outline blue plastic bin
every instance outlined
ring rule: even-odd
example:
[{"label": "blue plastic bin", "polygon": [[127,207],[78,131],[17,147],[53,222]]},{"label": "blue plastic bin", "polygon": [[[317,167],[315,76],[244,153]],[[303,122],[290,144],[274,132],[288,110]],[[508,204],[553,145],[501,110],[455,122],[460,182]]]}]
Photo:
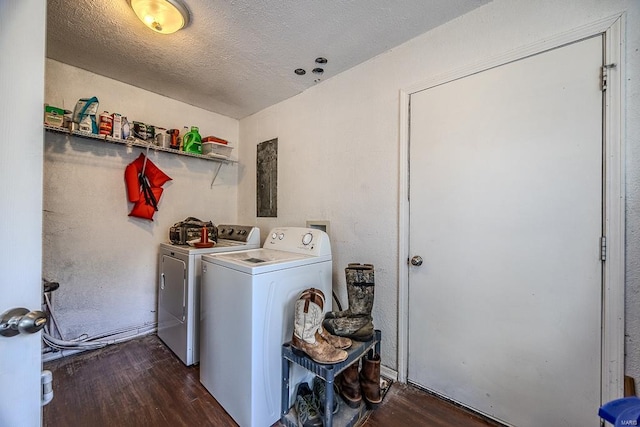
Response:
[{"label": "blue plastic bin", "polygon": [[636,397],[625,397],[608,402],[599,409],[598,414],[601,418],[617,427],[640,426],[640,398]]}]

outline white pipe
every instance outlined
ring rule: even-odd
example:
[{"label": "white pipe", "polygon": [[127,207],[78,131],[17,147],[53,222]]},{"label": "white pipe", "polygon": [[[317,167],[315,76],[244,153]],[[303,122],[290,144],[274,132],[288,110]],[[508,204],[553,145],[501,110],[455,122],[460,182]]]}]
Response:
[{"label": "white pipe", "polygon": [[55,328],[60,336],[61,339],[65,340],[65,337],[64,337],[56,319],[54,313],[53,305],[51,304],[50,299],[47,293],[44,293],[45,303],[47,307],[47,309],[52,320],[52,323]]},{"label": "white pipe", "polygon": [[[65,339],[56,320],[53,307],[48,297],[45,292],[45,303],[56,330],[62,339],[58,339],[51,335],[54,332],[48,328],[48,324],[44,329],[42,337],[44,342],[50,349],[61,350],[69,350],[80,351],[97,349],[124,341],[153,332],[157,329],[157,322],[146,324],[141,326],[127,327],[90,337],[84,333],[75,339],[69,340]],[[125,337],[104,340],[102,339],[131,332],[135,334]],[[47,349],[43,349],[43,353],[45,353]],[[150,329],[147,331],[143,330]]]},{"label": "white pipe", "polygon": [[[123,342],[140,337],[148,335],[156,331],[155,327],[147,331],[140,332],[142,329],[146,329],[146,327],[139,327],[136,334],[130,336],[109,340],[108,342],[104,341],[88,342],[75,342],[61,341],[54,338],[51,342],[48,342],[49,338],[47,335],[43,335],[43,340],[52,348],[60,350],[43,354],[43,362],[47,362],[61,358],[70,356],[82,352],[102,348],[108,345],[115,344]],[[61,344],[55,344],[56,340]]]},{"label": "white pipe", "polygon": [[53,398],[52,377],[52,372],[48,370],[43,370],[41,373],[42,397],[41,398],[41,406],[44,406],[51,402]]},{"label": "white pipe", "polygon": [[89,337],[83,340],[88,341],[95,340],[125,333],[134,331],[138,332],[142,329],[150,328],[154,329],[158,326],[156,322],[151,322],[153,323],[148,323],[143,325],[137,326],[127,327],[107,332]]}]

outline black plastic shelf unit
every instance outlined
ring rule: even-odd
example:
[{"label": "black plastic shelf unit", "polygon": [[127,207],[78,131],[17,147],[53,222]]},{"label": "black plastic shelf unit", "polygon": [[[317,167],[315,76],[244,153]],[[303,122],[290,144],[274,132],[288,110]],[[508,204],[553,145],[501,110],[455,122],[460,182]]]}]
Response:
[{"label": "black plastic shelf unit", "polygon": [[332,405],[334,393],[334,381],[336,376],[349,366],[357,361],[369,351],[373,350],[376,354],[380,353],[381,330],[375,330],[373,338],[366,342],[353,341],[352,347],[347,350],[349,356],[345,361],[334,364],[320,364],[315,362],[307,356],[299,352],[295,352],[289,343],[285,343],[282,347],[282,403],[281,422],[288,427],[297,427],[297,415],[294,408],[289,408],[289,390],[290,364],[295,363],[305,368],[326,382],[326,394],[324,414],[324,427],[331,427],[335,424],[341,427],[353,427],[360,421],[366,412],[364,402],[357,408],[351,408],[342,403],[340,411],[336,415],[335,420],[332,411]]}]

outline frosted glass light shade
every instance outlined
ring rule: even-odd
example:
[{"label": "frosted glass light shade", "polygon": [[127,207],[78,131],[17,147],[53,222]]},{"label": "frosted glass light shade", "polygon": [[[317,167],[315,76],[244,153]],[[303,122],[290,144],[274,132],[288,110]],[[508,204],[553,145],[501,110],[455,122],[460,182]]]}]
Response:
[{"label": "frosted glass light shade", "polygon": [[185,6],[178,0],[129,0],[132,8],[140,20],[147,26],[158,33],[169,34],[176,32],[188,24],[189,20],[189,13]]}]

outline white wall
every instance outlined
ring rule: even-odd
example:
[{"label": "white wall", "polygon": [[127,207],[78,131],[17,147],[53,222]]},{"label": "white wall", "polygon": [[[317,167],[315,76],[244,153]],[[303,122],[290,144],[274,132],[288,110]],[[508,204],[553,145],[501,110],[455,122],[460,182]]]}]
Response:
[{"label": "white wall", "polygon": [[[150,152],[149,158],[174,180],[164,185],[164,192],[153,222],[127,216],[133,205],[127,201],[124,180],[124,167],[145,150],[45,132],[43,277],[60,282],[60,289],[53,294],[55,312],[66,338],[72,338],[85,333],[91,336],[123,328],[156,322],[156,304],[157,252],[159,243],[168,241],[168,227],[188,216],[193,216],[216,223],[235,222],[237,215],[237,165],[223,165],[214,185],[210,186],[217,163],[200,159],[159,152]],[[238,145],[239,121],[213,113],[52,60],[46,60],[46,103],[72,110],[77,99],[96,95],[100,102],[100,111],[119,112],[130,119],[171,128],[194,125],[199,126],[201,135],[215,135],[228,140],[233,147]]]},{"label": "white wall", "polygon": [[[382,363],[393,368],[397,367],[398,201],[399,172],[399,90],[460,68],[470,66],[615,14],[626,11],[627,73],[626,103],[627,221],[627,374],[640,378],[640,217],[640,52],[640,2],[632,0],[587,0],[559,1],[496,0],[464,16],[420,36],[294,97],[242,120],[240,124],[240,156],[243,166],[239,175],[239,222],[256,223],[266,232],[273,225],[303,225],[307,219],[331,220],[331,235],[334,257],[334,290],[339,291],[341,302],[346,303],[345,283],[343,270],[349,262],[371,262],[376,268],[376,293],[374,309],[374,325],[383,330]],[[278,177],[278,219],[255,218],[255,144],[275,137],[279,138]]]}]

